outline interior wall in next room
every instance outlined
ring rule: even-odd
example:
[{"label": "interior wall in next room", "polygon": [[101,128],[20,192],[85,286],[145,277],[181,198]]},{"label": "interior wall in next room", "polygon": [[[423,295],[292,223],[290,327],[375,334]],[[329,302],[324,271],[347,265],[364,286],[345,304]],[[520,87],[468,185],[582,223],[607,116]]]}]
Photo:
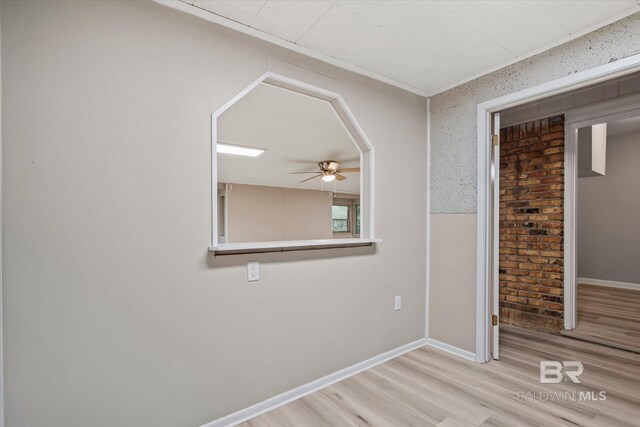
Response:
[{"label": "interior wall in next room", "polygon": [[241,184],[227,184],[227,199],[228,241],[232,243],[295,240],[328,239],[332,238],[331,219],[331,193],[327,191],[312,190]]},{"label": "interior wall in next room", "polygon": [[500,322],[547,332],[555,332],[562,329],[563,317],[563,239],[564,117],[560,115],[507,127],[501,129],[500,150],[500,251],[499,265],[500,273]]},{"label": "interior wall in next room", "polygon": [[640,207],[640,132],[635,132],[608,137],[606,158],[607,166],[605,176],[578,178],[578,231],[577,235],[578,247],[578,277],[640,284],[640,224],[637,219]]}]

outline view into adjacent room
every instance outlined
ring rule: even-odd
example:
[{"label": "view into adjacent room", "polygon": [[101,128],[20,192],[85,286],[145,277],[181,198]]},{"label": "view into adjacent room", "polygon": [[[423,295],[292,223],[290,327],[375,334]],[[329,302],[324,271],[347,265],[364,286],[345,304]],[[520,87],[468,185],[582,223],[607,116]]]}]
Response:
[{"label": "view into adjacent room", "polygon": [[640,353],[640,226],[636,221],[640,206],[640,75],[628,76],[501,111],[500,155],[499,304],[501,325],[510,325],[576,338]]},{"label": "view into adjacent room", "polygon": [[577,324],[573,336],[624,349],[640,352],[640,225],[637,220],[640,207],[640,116],[611,121],[589,128],[579,129],[578,143],[579,159],[577,228]]},{"label": "view into adjacent room", "polygon": [[261,83],[221,115],[218,121],[218,219],[219,241],[227,243],[262,242],[349,238],[360,237],[360,152],[342,122],[329,102],[266,83]]}]

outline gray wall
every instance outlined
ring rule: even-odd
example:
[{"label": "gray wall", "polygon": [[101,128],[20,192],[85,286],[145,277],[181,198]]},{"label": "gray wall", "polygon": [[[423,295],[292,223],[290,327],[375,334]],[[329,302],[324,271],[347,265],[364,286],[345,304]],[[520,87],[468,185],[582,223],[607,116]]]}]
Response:
[{"label": "gray wall", "polygon": [[[475,241],[469,239],[469,235],[473,235],[477,232],[476,217],[472,214],[459,214],[455,215],[433,215],[430,226],[430,301],[428,314],[429,318],[429,337],[468,351],[475,352],[475,327],[470,328],[469,325],[475,325],[476,303],[474,298],[468,298],[468,290],[475,282]],[[456,313],[455,318],[451,316],[452,311]],[[438,300],[438,304],[431,303]]]},{"label": "gray wall", "polygon": [[226,242],[230,243],[267,241],[329,239],[333,238],[332,229],[332,197],[330,191],[324,191],[255,185],[229,183],[226,191],[227,229]]},{"label": "gray wall", "polygon": [[638,221],[640,207],[640,133],[631,133],[607,138],[606,176],[579,178],[578,183],[578,277],[634,283],[640,284],[640,225]]},{"label": "gray wall", "polygon": [[[477,185],[477,104],[481,102],[627,57],[640,52],[640,14],[636,14],[618,22],[557,47],[432,97],[431,102],[431,202],[432,224],[436,215],[449,215],[450,219],[440,219],[441,229],[432,228],[432,239],[435,232],[441,235],[454,235],[460,227],[472,228],[469,222],[475,222]],[[431,262],[429,333],[431,337],[450,344],[456,343],[465,350],[475,351],[475,322],[468,322],[468,310],[476,299],[475,279],[476,251],[467,249],[476,247],[476,235],[470,232],[464,242],[457,239],[441,240],[445,246],[431,249],[453,253],[460,252],[459,265],[473,270],[471,274],[458,274],[442,264]],[[434,307],[450,304],[446,297],[452,293],[442,287],[454,288],[458,299],[465,302],[451,306],[449,311],[438,316]],[[467,337],[460,344],[460,336]]]},{"label": "gray wall", "polygon": [[[149,1],[39,1],[4,1],[2,15],[2,75],[4,91],[4,207],[3,230],[6,417],[10,426],[192,426],[202,424],[383,352],[424,337],[426,233],[426,99],[292,53]],[[342,94],[374,146],[377,165],[375,204],[377,236],[385,240],[375,248],[353,248],[264,255],[213,257],[207,251],[210,235],[210,114],[268,69]],[[261,282],[246,283],[246,260],[261,260]],[[403,310],[393,311],[394,295],[403,295]]]}]

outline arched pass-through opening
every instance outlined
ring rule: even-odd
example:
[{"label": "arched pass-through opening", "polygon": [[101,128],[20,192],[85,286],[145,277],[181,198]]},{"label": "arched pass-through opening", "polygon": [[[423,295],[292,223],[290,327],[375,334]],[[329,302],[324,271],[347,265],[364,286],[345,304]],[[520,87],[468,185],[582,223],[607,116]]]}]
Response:
[{"label": "arched pass-through opening", "polygon": [[[357,121],[340,95],[278,74],[267,72],[253,82],[212,114],[212,127],[211,174],[212,192],[211,221],[212,226],[210,251],[216,254],[250,253],[291,250],[300,250],[371,245],[381,241],[375,238],[374,225],[374,153],[373,148]],[[219,174],[217,145],[219,141],[219,120],[222,115],[260,85],[265,84],[305,95],[328,103],[360,154],[360,180],[359,237],[310,240],[289,240],[230,243],[219,238],[222,225],[218,218],[225,213],[219,206],[220,200],[218,193]]]}]

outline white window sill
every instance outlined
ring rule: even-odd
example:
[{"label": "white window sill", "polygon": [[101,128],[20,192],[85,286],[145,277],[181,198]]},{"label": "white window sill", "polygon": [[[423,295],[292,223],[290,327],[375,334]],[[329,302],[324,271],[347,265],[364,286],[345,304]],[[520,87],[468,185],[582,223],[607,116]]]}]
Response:
[{"label": "white window sill", "polygon": [[381,242],[381,239],[347,238],[345,239],[304,240],[292,241],[258,242],[240,243],[224,243],[209,247],[209,251],[219,255],[232,254],[242,254],[271,252],[288,251],[307,250],[337,248],[349,247],[368,246]]}]

